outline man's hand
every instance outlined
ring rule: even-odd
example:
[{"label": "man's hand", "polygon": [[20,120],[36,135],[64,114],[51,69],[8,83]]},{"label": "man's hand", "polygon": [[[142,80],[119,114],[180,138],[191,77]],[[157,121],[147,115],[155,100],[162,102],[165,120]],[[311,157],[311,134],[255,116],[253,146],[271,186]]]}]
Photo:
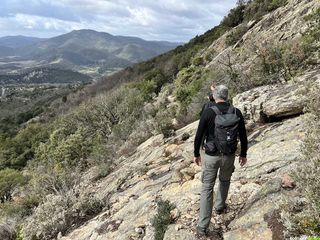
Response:
[{"label": "man's hand", "polygon": [[240,166],[242,166],[246,164],[247,162],[247,158],[243,157],[240,156],[239,159]]},{"label": "man's hand", "polygon": [[194,162],[199,166],[201,162],[201,156],[197,156],[199,157],[194,157]]}]

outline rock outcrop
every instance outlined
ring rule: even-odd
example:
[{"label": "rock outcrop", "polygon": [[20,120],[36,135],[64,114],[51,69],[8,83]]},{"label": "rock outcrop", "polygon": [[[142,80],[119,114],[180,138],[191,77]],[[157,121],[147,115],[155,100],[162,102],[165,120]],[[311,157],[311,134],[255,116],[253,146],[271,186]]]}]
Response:
[{"label": "rock outcrop", "polygon": [[[97,216],[60,239],[69,240],[120,240],[133,239],[154,240],[154,229],[151,222],[157,211],[157,203],[159,199],[168,200],[175,205],[174,222],[167,228],[164,239],[168,240],[179,239],[197,239],[195,229],[198,217],[201,181],[201,168],[193,163],[193,141],[198,122],[195,122],[177,131],[175,136],[165,141],[162,135],[154,136],[139,146],[135,154],[119,162],[117,169],[103,179],[88,188],[98,197],[108,203],[108,207]],[[228,207],[226,214],[217,216],[213,214],[211,221],[210,239],[255,239],[256,235],[261,239],[272,239],[276,234],[279,239],[283,239],[282,235],[283,227],[279,220],[278,212],[280,199],[284,196],[291,196],[296,194],[292,180],[288,174],[300,162],[300,155],[299,148],[305,136],[305,122],[306,114],[296,115],[295,111],[291,118],[269,123],[255,127],[249,136],[250,147],[248,151],[248,164],[242,167],[237,163],[235,172],[233,176],[229,196],[227,201]],[[240,108],[256,106],[257,98],[262,104],[262,112],[270,114],[263,106],[272,98],[260,97],[272,88],[272,97],[275,101],[290,93],[293,88],[295,92],[301,91],[300,84],[293,85],[275,86],[262,87],[242,94],[236,97],[237,101],[245,104],[239,104]],[[247,120],[255,121],[257,115],[247,114]],[[252,97],[256,92],[260,93],[259,97]],[[270,102],[267,109],[272,109]]]},{"label": "rock outcrop", "polygon": [[264,86],[253,89],[236,96],[233,100],[233,104],[241,110],[247,122],[247,124],[250,129],[255,126],[264,123],[294,116],[302,114],[308,100],[308,88],[315,84],[320,84],[320,70],[314,70],[316,71],[309,72],[299,77],[293,82],[287,84],[271,85]]},{"label": "rock outcrop", "polygon": [[[245,52],[249,49],[251,49],[255,46],[258,46],[275,41],[278,42],[296,39],[301,36],[302,33],[308,29],[308,24],[305,20],[305,16],[311,13],[320,7],[320,1],[312,1],[290,0],[285,6],[281,7],[270,13],[265,15],[261,20],[257,22],[253,21],[249,22],[247,27],[249,29],[234,46],[226,46],[226,38],[229,33],[229,31],[217,40],[212,43],[204,52],[204,54],[213,52],[215,56],[206,67],[209,68],[214,68],[222,62],[224,62],[224,58],[232,52],[235,47],[239,48],[238,52]],[[244,62],[240,64],[246,66],[255,60],[255,55],[253,53],[246,57]]]}]

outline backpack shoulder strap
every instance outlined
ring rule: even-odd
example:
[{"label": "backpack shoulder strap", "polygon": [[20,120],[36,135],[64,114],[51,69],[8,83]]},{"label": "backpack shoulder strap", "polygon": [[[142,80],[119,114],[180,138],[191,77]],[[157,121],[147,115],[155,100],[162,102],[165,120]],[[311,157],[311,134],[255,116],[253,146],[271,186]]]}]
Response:
[{"label": "backpack shoulder strap", "polygon": [[231,105],[230,105],[228,110],[227,113],[230,114],[236,114],[236,108]]},{"label": "backpack shoulder strap", "polygon": [[221,115],[222,114],[220,110],[219,110],[217,106],[213,106],[209,108],[212,109],[216,114],[217,115]]}]

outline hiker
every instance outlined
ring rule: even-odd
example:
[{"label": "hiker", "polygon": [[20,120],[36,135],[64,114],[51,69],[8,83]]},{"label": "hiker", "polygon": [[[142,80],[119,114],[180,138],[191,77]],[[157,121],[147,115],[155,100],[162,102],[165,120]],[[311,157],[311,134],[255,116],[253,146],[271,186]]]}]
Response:
[{"label": "hiker", "polygon": [[[206,109],[211,107],[215,105],[215,101],[213,97],[213,94],[212,93],[215,87],[215,83],[212,83],[211,87],[210,85],[210,90],[212,90],[208,93],[208,97],[207,95],[209,101],[204,104],[200,112],[200,118],[202,114]],[[202,151],[204,149],[204,145],[206,137],[208,134],[208,132],[207,132],[203,135],[201,143],[201,147]]]},{"label": "hiker", "polygon": [[202,114],[206,109],[215,105],[215,100],[214,100],[212,92],[214,91],[215,87],[215,83],[213,82],[210,87],[210,92],[208,94],[208,99],[209,101],[203,105],[203,106],[200,112],[200,118]]},{"label": "hiker", "polygon": [[[235,153],[237,146],[237,138],[240,137],[241,149],[239,160],[240,165],[243,166],[247,161],[246,156],[248,143],[244,121],[241,111],[228,103],[228,88],[222,84],[213,89],[213,97],[216,103],[215,106],[206,109],[201,116],[194,143],[194,162],[198,165],[202,164],[202,175],[201,179],[202,183],[199,220],[197,227],[197,232],[201,235],[207,235],[213,208],[213,191],[216,178],[218,174],[219,180],[219,185],[215,201],[215,210],[216,214],[222,214],[226,208],[226,201],[230,184],[231,176],[234,170]],[[208,133],[205,145],[205,152],[201,160],[200,151],[201,141],[206,132]]]},{"label": "hiker", "polygon": [[215,100],[214,100],[212,92],[209,92],[207,98],[208,96],[208,100],[210,100],[204,104],[200,112],[200,118],[202,114],[206,109],[211,107],[215,105]]}]

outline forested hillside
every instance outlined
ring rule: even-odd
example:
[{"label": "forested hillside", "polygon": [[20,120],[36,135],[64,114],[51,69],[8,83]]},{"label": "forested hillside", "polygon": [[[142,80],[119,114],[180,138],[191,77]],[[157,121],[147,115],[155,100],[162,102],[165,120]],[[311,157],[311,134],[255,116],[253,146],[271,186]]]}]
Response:
[{"label": "forested hillside", "polygon": [[[212,239],[249,239],[260,234],[266,239],[282,239],[292,236],[319,236],[319,166],[319,135],[316,130],[319,124],[319,77],[320,1],[280,0],[242,1],[215,27],[203,34],[192,39],[186,44],[150,60],[131,66],[67,96],[65,104],[56,101],[52,103],[39,119],[24,125],[13,134],[0,134],[0,239],[7,239],[154,239],[196,239],[194,232],[199,200],[200,169],[192,163],[192,145],[201,107],[204,103],[211,83],[228,85],[235,103],[244,113],[249,131],[251,166],[235,171],[234,186],[230,199],[231,209],[224,219],[213,219],[215,228]],[[283,174],[290,175],[297,186],[283,186]],[[302,159],[306,164],[295,164]],[[302,146],[302,154],[297,150]]]}]

